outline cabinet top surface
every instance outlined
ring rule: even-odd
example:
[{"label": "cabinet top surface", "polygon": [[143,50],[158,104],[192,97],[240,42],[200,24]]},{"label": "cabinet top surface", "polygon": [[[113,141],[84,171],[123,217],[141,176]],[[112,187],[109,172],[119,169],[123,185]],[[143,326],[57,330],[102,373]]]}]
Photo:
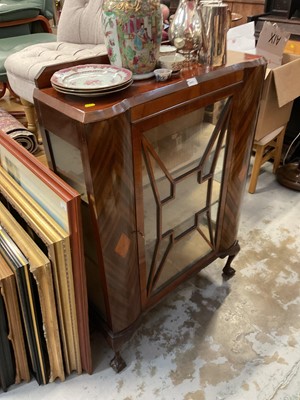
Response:
[{"label": "cabinet top surface", "polygon": [[[44,89],[35,89],[34,94],[36,101],[40,102],[82,123],[88,123],[105,119],[110,118],[138,105],[144,104],[155,99],[161,99],[169,94],[179,92],[185,89],[195,87],[199,84],[222,78],[226,80],[226,76],[234,75],[234,82],[243,81],[243,72],[245,68],[265,65],[265,60],[257,56],[241,53],[228,51],[227,64],[222,67],[215,67],[206,72],[203,66],[195,64],[181,70],[180,74],[164,82],[156,82],[154,78],[141,81],[134,81],[130,87],[122,91],[109,95],[97,97],[82,97],[62,94],[58,92],[50,86]],[[228,79],[228,84],[232,84],[232,80]]]}]

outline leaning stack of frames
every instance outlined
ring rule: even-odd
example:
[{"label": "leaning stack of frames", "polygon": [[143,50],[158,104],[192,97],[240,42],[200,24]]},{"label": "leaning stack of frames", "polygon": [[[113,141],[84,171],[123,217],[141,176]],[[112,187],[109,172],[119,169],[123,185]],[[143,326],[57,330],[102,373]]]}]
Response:
[{"label": "leaning stack of frames", "polygon": [[[56,379],[64,380],[66,376],[73,372],[80,373],[84,370],[91,374],[92,368],[88,319],[88,309],[84,258],[80,212],[81,196],[6,134],[0,131],[0,281],[1,297],[0,318],[6,321],[5,328],[0,333],[5,343],[6,355],[0,352],[0,381],[3,391],[11,384],[29,380],[31,374],[36,378],[39,384],[45,384]],[[10,355],[13,360],[11,364],[15,366],[9,376],[2,378],[1,371],[8,371],[2,360]]]},{"label": "leaning stack of frames", "polygon": [[[50,366],[50,381],[54,374],[63,379],[64,375],[61,353],[59,342],[59,335],[57,319],[55,307],[55,300],[49,259],[46,257],[30,237],[17,222],[3,204],[0,204],[0,218],[1,222],[0,231],[0,252],[7,265],[14,273],[21,313],[19,318],[23,320],[24,330],[24,334],[29,352],[29,361],[32,372],[39,384],[45,384],[48,382],[49,368]],[[42,318],[40,318],[39,307],[41,310]],[[56,354],[50,350],[52,346]],[[8,304],[10,299],[6,299]],[[35,294],[37,289],[38,295]]]},{"label": "leaning stack of frames", "polygon": [[1,345],[0,346],[0,381],[2,389],[6,391],[9,386],[14,383],[19,383],[24,380],[28,382],[30,379],[30,375],[25,348],[25,344],[22,326],[17,290],[14,274],[7,264],[2,256],[0,255],[0,336]]}]

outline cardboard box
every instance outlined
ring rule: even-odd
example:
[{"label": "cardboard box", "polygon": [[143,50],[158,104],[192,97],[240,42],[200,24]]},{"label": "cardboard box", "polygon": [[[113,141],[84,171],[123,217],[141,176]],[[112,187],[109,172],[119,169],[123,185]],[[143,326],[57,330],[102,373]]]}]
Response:
[{"label": "cardboard box", "polygon": [[300,67],[300,58],[298,58],[285,64],[271,70],[268,70],[264,84],[261,100],[255,135],[255,140],[259,140],[261,139],[276,129],[287,124],[289,120],[293,104],[294,99],[300,96],[300,81],[299,77]]},{"label": "cardboard box", "polygon": [[289,121],[294,99],[300,96],[300,81],[299,77],[300,67],[300,56],[295,54],[288,54],[283,52],[290,34],[279,28],[276,24],[272,24],[266,21],[260,34],[256,48],[252,48],[254,35],[254,25],[248,24],[243,25],[230,29],[228,33],[228,47],[233,50],[264,56],[268,63],[268,68],[263,88],[255,134],[255,140],[260,140],[282,126],[286,125]]},{"label": "cardboard box", "polygon": [[283,54],[282,63],[283,64],[285,64],[289,62],[297,59],[300,58],[300,54],[297,54],[284,52]]}]

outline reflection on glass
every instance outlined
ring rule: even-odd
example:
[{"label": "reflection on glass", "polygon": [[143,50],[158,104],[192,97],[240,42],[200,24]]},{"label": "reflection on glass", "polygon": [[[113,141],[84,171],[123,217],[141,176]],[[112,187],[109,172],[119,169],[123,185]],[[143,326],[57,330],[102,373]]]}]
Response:
[{"label": "reflection on glass", "polygon": [[167,257],[171,244],[171,238],[169,235],[160,240],[154,240],[147,245],[146,248],[147,272],[147,276],[149,276],[148,283],[148,290],[151,290],[157,278],[161,271],[165,272],[165,260]]},{"label": "reflection on glass", "polygon": [[87,193],[84,176],[83,167],[80,150],[75,147],[71,145],[66,141],[49,131],[47,131],[49,139],[53,154],[55,154],[55,164],[56,168],[55,172],[67,183],[81,194],[81,199],[87,202]]},{"label": "reflection on glass", "polygon": [[202,109],[194,111],[145,132],[143,140],[143,185],[145,251],[149,296],[153,290],[158,289],[214,249],[223,170],[228,114],[230,110],[230,99],[226,99]]},{"label": "reflection on glass", "polygon": [[[165,232],[172,229],[176,238],[185,231],[195,225],[197,213],[201,212],[206,207],[206,197],[208,182],[203,182],[203,184],[198,184],[197,179],[197,173],[193,174],[177,184],[175,197],[168,202],[163,206],[162,225],[162,231]],[[193,219],[189,217],[193,215]],[[174,213],[175,209],[177,213]]]},{"label": "reflection on glass", "polygon": [[65,140],[57,136],[50,131],[47,131],[49,146],[54,156],[55,171],[63,180],[80,193],[81,199],[85,201],[81,203],[82,223],[85,258],[85,262],[87,285],[89,289],[89,299],[91,303],[96,306],[93,310],[95,312],[100,312],[100,316],[103,320],[107,320],[103,289],[99,269],[97,247],[93,230],[93,226],[91,218],[91,214],[88,205],[88,201],[84,175],[83,165],[80,150],[70,144]]},{"label": "reflection on glass", "polygon": [[193,265],[195,261],[199,259],[210,252],[211,248],[208,243],[206,243],[197,231],[192,231],[186,235],[179,241],[174,244],[171,249],[166,259],[165,265],[161,272],[156,281],[154,281],[153,288],[154,290],[158,288],[165,283],[181,273],[184,267],[185,268]]}]

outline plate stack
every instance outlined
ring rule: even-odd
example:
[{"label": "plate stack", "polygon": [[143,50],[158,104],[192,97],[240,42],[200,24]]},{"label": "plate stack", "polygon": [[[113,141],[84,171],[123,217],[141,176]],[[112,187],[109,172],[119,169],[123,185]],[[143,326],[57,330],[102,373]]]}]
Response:
[{"label": "plate stack", "polygon": [[51,83],[54,89],[61,93],[84,97],[93,97],[105,95],[123,90],[129,87],[133,82],[131,70],[105,64],[86,64],[60,70],[54,73],[51,79]]}]

